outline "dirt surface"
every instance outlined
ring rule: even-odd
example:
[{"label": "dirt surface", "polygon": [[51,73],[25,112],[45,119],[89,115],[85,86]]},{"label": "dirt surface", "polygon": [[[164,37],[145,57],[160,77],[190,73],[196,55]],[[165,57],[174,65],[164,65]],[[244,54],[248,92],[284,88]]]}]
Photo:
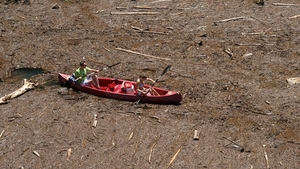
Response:
[{"label": "dirt surface", "polygon": [[[68,0],[64,1],[52,0],[38,0],[15,3],[8,1],[0,0],[0,56],[0,91],[1,97],[14,91],[22,86],[22,79],[10,78],[10,72],[19,68],[42,68],[46,73],[35,76],[30,80],[40,82],[39,86],[6,104],[0,105],[0,167],[5,168],[134,168],[140,169],[151,168],[197,169],[202,168],[218,169],[222,168],[243,169],[283,168],[288,169],[300,168],[300,113],[300,86],[287,84],[286,79],[299,76],[300,17],[288,18],[299,14],[299,6],[279,6],[275,3],[299,4],[299,0],[265,0],[263,5],[250,0],[189,0],[185,1],[167,0],[150,1],[142,0]],[[180,105],[135,104],[131,102],[108,99],[66,89],[58,85],[57,78],[58,73],[73,73],[81,59],[87,60],[89,67],[102,70],[97,75],[133,80],[142,72],[155,80],[167,65],[172,65],[171,69],[155,84],[157,86],[181,92],[184,97]],[[92,127],[94,115],[98,117],[97,127]],[[193,139],[195,129],[199,132],[199,140]],[[107,65],[122,63],[111,68],[103,70]],[[58,10],[53,6],[59,5]]]}]

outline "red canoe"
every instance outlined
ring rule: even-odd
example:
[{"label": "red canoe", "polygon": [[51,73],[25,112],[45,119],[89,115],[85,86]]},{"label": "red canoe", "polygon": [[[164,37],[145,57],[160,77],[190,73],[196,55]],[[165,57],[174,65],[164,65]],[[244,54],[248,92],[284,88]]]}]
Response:
[{"label": "red canoe", "polygon": [[[134,102],[140,100],[140,102],[144,103],[165,104],[179,104],[182,99],[182,97],[180,93],[175,91],[172,91],[156,87],[152,87],[159,93],[159,96],[156,96],[148,94],[144,96],[138,96],[133,90],[136,86],[136,82],[119,79],[103,77],[98,77],[100,86],[100,89],[90,86],[82,86],[76,83],[72,83],[69,87],[84,92],[98,96],[103,97],[121,100],[129,101]],[[61,85],[66,84],[70,76],[70,75],[60,73],[58,77],[59,81]],[[132,85],[132,88],[122,88],[122,86],[129,86]],[[150,86],[145,84],[145,88],[149,88]]]}]

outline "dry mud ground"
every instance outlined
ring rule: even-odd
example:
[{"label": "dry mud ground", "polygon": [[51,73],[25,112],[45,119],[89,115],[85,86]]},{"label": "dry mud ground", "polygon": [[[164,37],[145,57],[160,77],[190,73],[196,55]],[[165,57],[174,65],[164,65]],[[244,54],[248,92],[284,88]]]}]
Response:
[{"label": "dry mud ground", "polygon": [[[281,5],[276,3],[299,4],[299,0],[265,0],[264,5],[259,5],[250,0],[189,0],[185,1],[169,0],[148,1],[144,0],[68,0],[64,1],[52,0],[35,0],[28,3],[16,3],[0,0],[0,54],[1,96],[11,93],[22,85],[22,80],[10,77],[10,72],[18,68],[43,68],[46,72],[31,78],[41,83],[38,87],[17,98],[13,99],[7,104],[0,105],[0,164],[1,168],[135,168],[139,169],[152,168],[196,169],[200,168],[219,169],[223,168],[242,169],[252,169],[274,168],[295,169],[300,167],[300,112],[300,86],[287,84],[286,79],[299,76],[300,17],[288,18],[300,14],[298,5]],[[180,105],[166,105],[140,104],[97,97],[80,92],[69,90],[58,85],[57,80],[57,73],[71,73],[83,58],[87,60],[90,67],[102,70],[105,66],[120,62],[121,64],[99,72],[98,75],[135,80],[140,72],[156,79],[167,65],[172,65],[171,70],[164,75],[156,85],[165,88],[180,91],[184,97]],[[93,115],[99,116],[97,126],[92,128]],[[199,140],[193,140],[194,130],[200,131]],[[55,2],[59,5],[59,9],[53,9]],[[139,53],[125,52],[120,49],[124,49]]]}]

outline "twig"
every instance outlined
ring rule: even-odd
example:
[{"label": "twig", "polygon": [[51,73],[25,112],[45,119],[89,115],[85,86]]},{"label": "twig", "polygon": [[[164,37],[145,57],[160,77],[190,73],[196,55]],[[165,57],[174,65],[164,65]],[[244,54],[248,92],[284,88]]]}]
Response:
[{"label": "twig", "polygon": [[94,114],[93,125],[94,129],[96,127],[97,123],[97,116],[98,115]]},{"label": "twig", "polygon": [[129,142],[131,140],[133,136],[133,132],[132,132],[129,137],[128,140]]},{"label": "twig", "polygon": [[131,28],[136,30],[143,31],[145,30],[143,29],[135,26],[131,26]]},{"label": "twig", "polygon": [[67,159],[68,161],[71,155],[72,149],[70,147],[67,151]]},{"label": "twig", "polygon": [[260,22],[265,25],[266,25],[264,22],[259,19],[256,18],[252,16],[250,17]]},{"label": "twig", "polygon": [[151,163],[152,152],[154,147],[156,144],[157,143],[154,143],[150,150],[150,152],[148,160],[149,164]]},{"label": "twig", "polygon": [[300,146],[300,142],[296,142],[292,140],[290,140],[286,142],[294,144],[299,144]]},{"label": "twig", "polygon": [[144,54],[137,52],[133,51],[120,48],[115,48],[118,50],[125,52],[136,54],[144,56],[153,58],[157,59],[170,60],[172,59],[167,58],[163,58],[150,55]]},{"label": "twig", "polygon": [[300,77],[295,77],[291,78],[288,78],[286,79],[287,83],[291,84],[295,84],[300,83]]},{"label": "twig", "polygon": [[193,140],[199,140],[199,134],[198,130],[194,130],[194,135]]},{"label": "twig", "polygon": [[106,51],[110,52],[110,50],[104,47],[103,47]]},{"label": "twig", "polygon": [[1,138],[3,134],[9,127],[8,125],[2,132],[1,131],[0,138]]},{"label": "twig", "polygon": [[272,29],[270,28],[265,31],[254,33],[242,33],[242,35],[248,35],[246,34],[251,35],[256,35],[265,34],[270,30]]},{"label": "twig", "polygon": [[247,108],[245,108],[240,105],[230,104],[231,105],[227,105],[229,106],[241,109],[242,110],[256,114],[263,115],[271,115],[274,113],[262,113],[255,110],[250,110],[252,109],[245,107]]},{"label": "twig", "polygon": [[151,9],[151,7],[147,6],[135,6],[132,8],[141,9]]},{"label": "twig", "polygon": [[116,7],[116,9],[121,10],[123,10],[127,8],[125,7]]},{"label": "twig", "polygon": [[131,26],[131,28],[137,30],[141,33],[150,33],[157,34],[166,35],[169,33],[161,32],[151,31],[147,31],[141,28],[133,26]]},{"label": "twig", "polygon": [[182,147],[179,148],[179,149],[170,161],[167,167],[166,168],[166,169],[169,168],[169,167],[173,162],[179,153]]},{"label": "twig", "polygon": [[141,31],[141,33],[148,33],[157,34],[164,35],[168,35],[168,33],[163,32],[149,31]]},{"label": "twig", "polygon": [[289,19],[294,19],[300,17],[300,15],[297,15],[293,16],[287,18]]},{"label": "twig", "polygon": [[156,7],[142,6],[135,6],[132,8],[141,9],[166,9],[169,7],[167,6]]},{"label": "twig", "polygon": [[235,142],[225,137],[222,138],[224,138],[232,143],[242,149],[239,151],[244,152],[244,148]]},{"label": "twig", "polygon": [[169,2],[173,0],[159,0],[155,1],[151,2],[151,3],[164,2]]},{"label": "twig", "polygon": [[228,48],[223,51],[226,53],[231,57],[233,56],[233,54],[229,48]]},{"label": "twig", "polygon": [[269,46],[274,46],[274,44],[239,44],[237,43],[234,45],[239,46],[264,46],[262,45]]},{"label": "twig", "polygon": [[111,12],[112,15],[157,15],[161,13],[158,12]]},{"label": "twig", "polygon": [[160,124],[161,122],[161,120],[156,116],[151,116],[151,118],[156,119]]},{"label": "twig", "polygon": [[216,23],[219,23],[231,21],[242,19],[251,19],[247,17],[235,17],[233,18],[226,19],[218,21],[214,22]]},{"label": "twig", "polygon": [[33,150],[33,152],[36,156],[40,157],[40,155],[37,151]]},{"label": "twig", "polygon": [[267,154],[265,150],[266,145],[264,144],[263,143],[264,154],[266,162],[266,168],[269,169],[270,169],[268,158]]},{"label": "twig", "polygon": [[299,6],[299,4],[292,4],[278,3],[273,3],[274,6]]}]

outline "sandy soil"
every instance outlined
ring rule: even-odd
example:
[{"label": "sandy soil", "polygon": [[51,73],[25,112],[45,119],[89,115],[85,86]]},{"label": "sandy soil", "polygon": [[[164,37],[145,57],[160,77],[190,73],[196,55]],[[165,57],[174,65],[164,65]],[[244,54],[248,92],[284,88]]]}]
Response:
[{"label": "sandy soil", "polygon": [[[5,169],[12,168],[133,168],[141,169],[150,168],[196,169],[201,168],[218,169],[222,168],[243,169],[284,168],[295,169],[300,167],[300,127],[299,122],[300,94],[299,85],[291,85],[286,82],[286,78],[299,77],[300,17],[289,18],[299,15],[299,0],[265,0],[263,6],[251,0],[189,0],[185,1],[169,0],[148,1],[144,0],[65,0],[35,0],[16,3],[10,1],[0,0],[0,89],[1,97],[12,92],[21,86],[23,81],[10,77],[10,72],[19,68],[43,68],[46,72],[30,79],[41,83],[38,87],[17,98],[13,99],[7,104],[0,105],[1,112],[0,117],[0,166]],[[135,104],[130,102],[102,98],[66,89],[58,85],[57,78],[58,73],[73,73],[81,59],[87,60],[90,67],[102,70],[97,75],[133,80],[137,79],[138,74],[143,73],[154,79],[158,77],[166,65],[172,65],[171,70],[164,75],[156,85],[165,88],[182,92],[184,98],[180,105]],[[96,128],[92,127],[94,115],[99,116]],[[104,71],[103,68],[118,62],[122,63]],[[199,140],[193,140],[194,130],[199,132]],[[123,48],[140,54],[122,51]],[[297,4],[297,5],[280,5],[276,3]],[[54,4],[60,5],[58,9],[53,9]]]}]

